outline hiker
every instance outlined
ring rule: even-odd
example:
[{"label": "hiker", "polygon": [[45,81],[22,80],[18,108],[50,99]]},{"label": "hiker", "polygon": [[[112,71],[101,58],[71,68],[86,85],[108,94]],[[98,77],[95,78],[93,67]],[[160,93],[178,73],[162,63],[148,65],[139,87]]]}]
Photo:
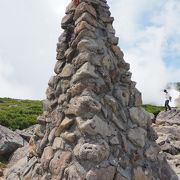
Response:
[{"label": "hiker", "polygon": [[165,111],[169,110],[167,109],[171,110],[171,106],[170,108],[169,103],[171,100],[172,99],[167,90],[166,89],[164,90],[165,96]]}]

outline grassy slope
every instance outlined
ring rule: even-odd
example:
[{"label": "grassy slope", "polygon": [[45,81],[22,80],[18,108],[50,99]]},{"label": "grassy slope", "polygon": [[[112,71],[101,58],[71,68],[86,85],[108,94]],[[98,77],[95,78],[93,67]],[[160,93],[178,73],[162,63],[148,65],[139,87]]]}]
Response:
[{"label": "grassy slope", "polygon": [[[37,123],[36,119],[38,118],[36,117],[42,113],[42,105],[41,101],[33,100],[21,100],[6,98],[0,98],[0,124],[7,127],[13,129],[11,130],[19,129],[23,129],[28,127],[32,125]],[[151,105],[143,105],[146,111],[153,113],[156,115],[161,111],[163,110],[163,107],[159,107]]]},{"label": "grassy slope", "polygon": [[27,100],[21,100],[6,98],[0,98],[0,124],[7,127],[13,129],[11,130],[19,129],[23,129],[28,127],[32,125],[37,123],[36,119],[38,118],[36,117],[42,113],[42,105],[41,101]]},{"label": "grassy slope", "polygon": [[160,114],[158,113],[164,110],[164,107],[160,106],[156,106],[148,104],[144,105],[143,104],[143,108],[147,111],[154,114],[156,116],[158,114]]}]

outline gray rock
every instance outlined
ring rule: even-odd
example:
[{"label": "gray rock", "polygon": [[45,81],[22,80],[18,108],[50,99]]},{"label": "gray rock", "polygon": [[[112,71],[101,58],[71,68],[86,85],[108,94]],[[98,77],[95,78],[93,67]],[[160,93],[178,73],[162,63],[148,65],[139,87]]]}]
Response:
[{"label": "gray rock", "polygon": [[33,137],[33,133],[34,134],[36,129],[40,127],[40,125],[38,124],[31,126],[28,128],[21,130],[17,129],[16,131],[15,129],[15,133],[19,134],[25,141],[29,142],[29,141],[31,137],[32,135]]},{"label": "gray rock", "polygon": [[101,162],[101,161],[106,159],[107,158],[108,158],[110,152],[109,145],[104,141],[103,141],[99,144],[93,144],[87,143],[83,144],[79,144],[75,147],[74,152],[74,153],[78,158],[86,161],[91,160],[89,161]]},{"label": "gray rock", "polygon": [[2,159],[6,158],[8,159],[9,157],[14,151],[20,147],[21,147],[26,143],[20,135],[14,132],[7,128],[0,125],[0,133],[1,131],[0,138],[0,158]]},{"label": "gray rock", "polygon": [[129,109],[130,115],[132,121],[137,124],[141,127],[147,127],[148,123],[148,121],[150,125],[150,121],[154,118],[154,115],[145,111],[143,108],[139,107],[133,107]]},{"label": "gray rock", "polygon": [[89,24],[95,27],[97,27],[97,22],[93,17],[93,16],[86,12],[84,13],[75,21],[75,25],[76,25],[82,21],[85,21]]},{"label": "gray rock", "polygon": [[156,124],[168,124],[172,125],[175,124],[180,125],[180,120],[179,122],[180,116],[180,109],[173,109],[170,111],[166,111],[168,112],[162,111],[164,112],[159,113],[156,119]]},{"label": "gray rock", "polygon": [[88,180],[101,180],[99,179],[106,180],[112,180],[114,179],[115,171],[115,167],[111,166],[110,166],[106,168],[97,169],[93,169],[91,170],[87,173],[86,178]]},{"label": "gray rock", "polygon": [[147,133],[143,128],[137,127],[139,128],[134,128],[129,130],[128,133],[128,137],[131,142],[136,145],[142,148],[142,146],[143,148],[145,144],[145,140]]},{"label": "gray rock", "polygon": [[75,12],[74,17],[75,22],[84,12],[87,12],[93,16],[95,19],[97,17],[96,12],[97,11],[93,8],[94,7],[84,2],[83,2],[76,8]]},{"label": "gray rock", "polygon": [[90,77],[97,78],[98,78],[97,74],[93,71],[95,71],[95,67],[88,62],[86,62],[75,74],[73,77],[71,82],[73,83],[79,80]]},{"label": "gray rock", "polygon": [[17,149],[11,156],[8,162],[8,168],[12,167],[13,165],[17,163],[17,162],[23,158],[27,158],[28,154],[28,145],[24,145],[26,146]]},{"label": "gray rock", "polygon": [[81,132],[90,134],[91,135],[95,135],[99,134],[103,136],[110,136],[114,134],[115,132],[115,130],[109,125],[104,121],[96,115],[91,119],[85,120],[85,121],[81,118],[80,117],[76,118],[77,124],[78,127]]},{"label": "gray rock", "polygon": [[93,113],[97,113],[101,111],[101,104],[95,99],[89,96],[84,96],[80,97],[75,97],[70,100],[70,103],[68,108],[65,113],[68,114],[73,114],[77,116],[86,117],[88,117],[90,114],[90,117]]}]

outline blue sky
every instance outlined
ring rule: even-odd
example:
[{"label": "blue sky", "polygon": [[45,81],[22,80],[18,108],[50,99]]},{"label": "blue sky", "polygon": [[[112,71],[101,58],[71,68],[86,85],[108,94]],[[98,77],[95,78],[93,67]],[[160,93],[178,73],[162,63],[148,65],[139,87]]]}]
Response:
[{"label": "blue sky", "polygon": [[[57,39],[62,31],[60,27],[61,18],[64,16],[65,8],[68,4],[68,0],[16,0],[12,1],[4,0],[0,0],[0,20],[1,24],[0,33],[0,97],[8,97],[23,98],[40,99],[45,98],[45,92],[49,78],[53,74],[53,70],[55,63]],[[124,52],[126,61],[130,63],[133,75],[132,79],[137,82],[137,87],[143,94],[143,100],[147,103],[163,104],[163,95],[162,90],[168,82],[180,81],[180,0],[140,0],[136,1],[132,0],[108,0],[112,15],[115,19],[113,25],[119,38],[119,45]]]}]

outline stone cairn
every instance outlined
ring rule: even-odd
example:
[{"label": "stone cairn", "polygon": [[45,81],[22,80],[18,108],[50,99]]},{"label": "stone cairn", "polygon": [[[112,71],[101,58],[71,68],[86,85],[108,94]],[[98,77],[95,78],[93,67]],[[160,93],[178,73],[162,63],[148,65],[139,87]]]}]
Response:
[{"label": "stone cairn", "polygon": [[[152,116],[141,108],[142,103],[141,94],[135,87],[136,83],[131,80],[130,65],[124,61],[122,50],[118,47],[118,39],[115,35],[115,31],[112,25],[114,18],[110,16],[111,14],[106,0],[73,0],[67,7],[65,16],[62,20],[61,26],[64,30],[60,37],[57,46],[57,61],[54,70],[56,74],[50,78],[46,92],[47,98],[43,103],[44,112],[38,119],[40,127],[31,141],[30,151],[31,156],[27,162],[27,165],[18,172],[19,177],[24,180],[28,179],[37,180],[139,180],[169,180],[176,177],[166,162],[165,158],[160,153],[160,148],[155,142],[157,135],[150,125]],[[32,146],[35,141],[36,147]]]}]

